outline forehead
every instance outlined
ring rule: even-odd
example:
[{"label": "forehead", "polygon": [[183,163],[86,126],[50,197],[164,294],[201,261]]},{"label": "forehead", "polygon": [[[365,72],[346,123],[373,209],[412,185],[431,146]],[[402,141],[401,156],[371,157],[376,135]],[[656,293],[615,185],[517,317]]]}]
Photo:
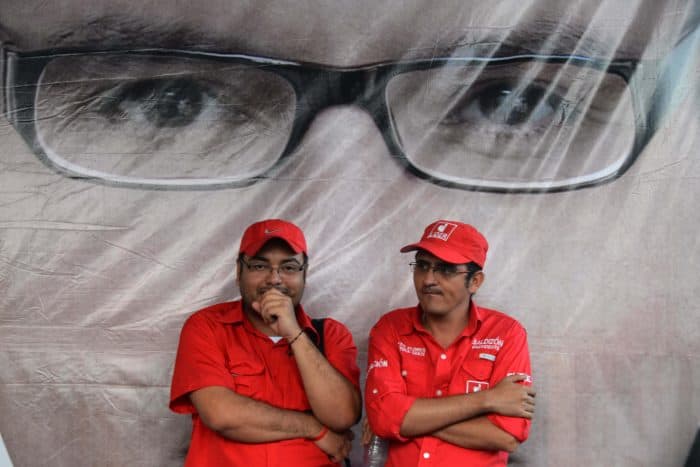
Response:
[{"label": "forehead", "polygon": [[434,263],[439,263],[452,264],[446,262],[435,256],[427,251],[418,249],[420,250],[417,250],[415,255],[415,259],[418,260],[428,261]]},{"label": "forehead", "polygon": [[187,2],[175,2],[164,9],[161,1],[101,0],[62,0],[57,7],[47,9],[44,0],[3,0],[0,4],[0,29],[5,38],[24,51],[55,47],[78,47],[88,45],[98,47],[186,47],[267,55],[296,60],[312,61],[341,66],[411,57],[465,53],[502,46],[558,53],[574,52],[587,55],[626,56],[639,55],[657,38],[664,44],[670,44],[692,9],[693,0],[671,0],[667,1],[629,0],[622,9],[619,1],[504,0],[497,2],[478,0],[448,0],[440,3],[423,0],[360,0],[353,2],[318,2],[307,0],[295,2],[233,2],[229,0],[199,0],[195,9]]},{"label": "forehead", "polygon": [[252,258],[271,261],[277,261],[296,260],[300,262],[303,258],[303,253],[295,253],[293,249],[284,241],[280,239],[272,239],[264,244]]}]

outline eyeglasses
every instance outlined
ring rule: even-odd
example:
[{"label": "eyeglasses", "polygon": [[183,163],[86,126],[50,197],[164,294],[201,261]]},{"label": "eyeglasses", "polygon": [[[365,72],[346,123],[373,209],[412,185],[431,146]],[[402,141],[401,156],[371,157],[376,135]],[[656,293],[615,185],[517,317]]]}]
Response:
[{"label": "eyeglasses", "polygon": [[413,273],[422,275],[426,274],[432,270],[434,275],[439,279],[450,279],[459,274],[468,274],[470,270],[459,270],[458,265],[449,263],[440,262],[433,264],[427,261],[421,260],[417,260],[409,264]]},{"label": "eyeglasses", "polygon": [[44,164],[68,176],[112,185],[159,189],[211,189],[245,186],[273,176],[281,161],[294,151],[316,115],[329,106],[353,104],[364,108],[372,117],[395,161],[417,176],[449,188],[502,192],[548,192],[586,187],[618,178],[630,167],[653,132],[642,88],[634,84],[641,65],[636,60],[605,61],[580,56],[524,55],[505,57],[451,57],[383,63],[342,69],[255,56],[158,49],[107,51],[55,51],[22,53],[3,47],[4,100],[7,117]]},{"label": "eyeglasses", "polygon": [[293,262],[284,263],[276,267],[273,266],[268,263],[255,260],[248,262],[242,258],[240,260],[251,273],[258,275],[269,275],[272,271],[276,271],[281,276],[292,277],[300,273],[305,269],[306,265]]}]

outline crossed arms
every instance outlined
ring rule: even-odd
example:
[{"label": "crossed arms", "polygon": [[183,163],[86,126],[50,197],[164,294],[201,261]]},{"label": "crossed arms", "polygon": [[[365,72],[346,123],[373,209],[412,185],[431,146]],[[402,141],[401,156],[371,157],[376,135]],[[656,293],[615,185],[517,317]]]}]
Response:
[{"label": "crossed arms", "polygon": [[513,452],[527,436],[528,422],[532,417],[535,404],[535,392],[528,384],[529,378],[522,374],[507,374],[514,372],[530,373],[529,357],[524,330],[518,325],[512,328],[513,335],[501,350],[489,379],[492,388],[477,392],[439,397],[420,397],[416,394],[409,394],[406,380],[401,373],[401,358],[397,346],[398,336],[384,329],[380,332],[373,328],[370,338],[368,361],[373,363],[368,371],[366,390],[367,414],[372,430],[380,436],[401,441],[423,436],[432,436],[460,447],[478,450],[499,450]]},{"label": "crossed arms", "polygon": [[[190,319],[183,328],[176,363],[176,372],[187,380],[178,384],[177,394],[184,395],[171,404],[177,412],[194,411],[205,425],[227,439],[247,443],[263,443],[298,438],[310,439],[335,462],[345,457],[350,449],[351,433],[348,429],[359,419],[361,401],[357,385],[356,350],[349,332],[337,322],[326,321],[327,360],[318,350],[312,340],[300,328],[292,314],[297,329],[279,334],[292,342],[290,361],[296,363],[310,411],[286,409],[236,392],[234,383],[209,322],[204,319]],[[343,374],[333,366],[343,369]]]}]

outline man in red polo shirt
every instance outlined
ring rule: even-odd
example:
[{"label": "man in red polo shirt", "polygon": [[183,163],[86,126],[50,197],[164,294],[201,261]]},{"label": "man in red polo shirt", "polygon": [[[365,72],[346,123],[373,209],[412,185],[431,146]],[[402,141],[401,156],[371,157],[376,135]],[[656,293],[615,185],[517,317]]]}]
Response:
[{"label": "man in red polo shirt", "polygon": [[[252,224],[244,233],[237,263],[237,279],[242,300],[210,306],[195,313],[186,322],[181,333],[171,389],[170,408],[175,412],[192,414],[193,430],[185,466],[319,466],[336,465],[347,456],[351,446],[352,433],[348,430],[360,416],[359,370],[356,363],[357,351],[350,333],[344,325],[332,319],[323,321],[323,337],[319,335],[300,303],[304,288],[308,263],[306,242],[302,231],[290,222],[273,219]],[[324,352],[318,351],[322,340]]]},{"label": "man in red polo shirt", "polygon": [[509,453],[527,438],[535,403],[535,393],[531,386],[531,369],[525,329],[516,321],[503,313],[477,306],[471,298],[484,281],[483,268],[488,247],[486,239],[472,226],[457,221],[441,220],[428,226],[419,242],[403,247],[400,252],[417,251],[412,263],[414,284],[419,302],[418,306],[395,310],[383,316],[370,332],[367,381],[365,391],[367,416],[372,430],[379,436],[389,440],[388,466],[468,465],[477,466],[505,466]]}]

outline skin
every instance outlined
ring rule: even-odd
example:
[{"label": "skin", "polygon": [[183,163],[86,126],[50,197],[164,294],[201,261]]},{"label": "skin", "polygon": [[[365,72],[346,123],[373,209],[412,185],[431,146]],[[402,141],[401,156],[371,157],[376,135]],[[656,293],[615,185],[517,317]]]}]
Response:
[{"label": "skin", "polygon": [[237,280],[241,293],[245,314],[258,331],[271,336],[282,336],[290,343],[313,414],[281,409],[237,394],[229,389],[221,387],[207,387],[193,392],[190,397],[205,424],[227,438],[242,442],[270,442],[300,437],[313,438],[320,433],[323,426],[330,428],[327,434],[315,442],[335,463],[343,459],[349,454],[353,435],[348,429],[356,422],[360,412],[360,398],[358,390],[327,362],[307,335],[303,333],[296,318],[295,309],[302,297],[305,283],[305,275],[302,271],[294,275],[280,275],[277,267],[290,262],[304,264],[304,254],[297,254],[283,241],[273,240],[268,242],[252,257],[243,257],[245,261],[257,261],[267,263],[274,268],[270,273],[250,271],[242,262],[238,263]]},{"label": "skin", "polygon": [[[3,258],[8,258],[8,289],[2,304],[9,322],[41,322],[61,330],[46,338],[38,326],[2,328],[8,342],[27,342],[48,361],[56,357],[55,345],[118,353],[124,348],[170,350],[185,314],[207,300],[236,295],[232,278],[231,229],[268,215],[294,219],[303,214],[309,240],[320,245],[304,303],[322,306],[351,328],[362,353],[368,328],[386,310],[416,302],[403,257],[389,253],[412,240],[416,224],[425,225],[438,217],[459,218],[482,227],[490,240],[489,281],[479,292],[481,302],[516,314],[528,326],[534,368],[548,368],[539,391],[548,396],[539,405],[538,436],[518,450],[535,464],[566,465],[574,455],[583,464],[600,465],[617,451],[600,449],[600,439],[618,439],[620,423],[586,423],[608,419],[610,405],[635,414],[636,435],[654,436],[654,443],[626,439],[648,458],[665,459],[686,451],[689,440],[677,434],[695,432],[698,421],[684,408],[694,404],[692,396],[679,397],[674,410],[662,409],[656,398],[668,387],[646,383],[633,389],[574,369],[583,367],[627,381],[668,382],[694,395],[687,357],[699,351],[695,323],[697,244],[700,165],[694,162],[700,125],[691,105],[681,107],[658,132],[626,175],[610,184],[574,192],[539,195],[510,195],[452,190],[416,178],[393,160],[370,116],[354,106],[331,108],[317,116],[299,146],[275,176],[243,189],[191,192],[145,191],[105,187],[63,177],[42,164],[10,125],[0,123]],[[495,5],[474,1],[450,1],[438,8],[428,1],[334,2],[257,2],[199,1],[195,12],[186,1],[164,7],[154,0],[139,2],[63,0],[51,4],[36,0],[0,1],[0,36],[24,51],[59,46],[172,46],[253,53],[344,66],[493,48],[495,42],[550,52],[594,52],[598,57],[665,57],[681,33],[681,25],[693,4],[688,1],[603,2],[507,1]],[[69,466],[85,462],[60,449],[74,439],[54,432],[29,453],[18,453],[17,464],[30,464],[35,456],[48,459],[60,452]],[[111,329],[120,336],[114,347],[68,331],[89,322]],[[58,401],[12,387],[7,398],[53,411]],[[167,452],[178,450],[169,434],[138,433]],[[145,321],[160,323],[151,340],[128,330]],[[683,103],[697,99],[697,78],[678,88]],[[123,297],[138,297],[139,307],[113,305],[116,291]],[[23,439],[16,427],[0,426],[6,440]],[[21,412],[9,403],[3,406],[11,420]],[[132,441],[123,441],[113,452],[130,452]],[[44,419],[27,419],[28,427],[45,427]],[[129,440],[123,432],[108,432],[110,439]],[[117,387],[122,383],[119,373],[106,378]],[[636,355],[657,356],[636,366]],[[547,46],[539,47],[550,32],[559,29]],[[179,422],[182,440],[187,437],[188,423]],[[81,386],[81,396],[97,390]],[[90,407],[96,413],[105,408],[102,403]],[[60,420],[72,420],[72,414],[61,413]],[[153,384],[168,385],[166,375]],[[168,363],[154,362],[153,368],[162,369]],[[583,31],[589,42],[578,43]]]},{"label": "skin", "polygon": [[[440,280],[431,269],[426,273],[415,271],[413,277],[414,285],[419,302],[424,312],[424,324],[442,346],[447,348],[461,332],[467,324],[468,318],[468,308],[472,294],[476,293],[484,281],[484,274],[480,271],[474,274],[465,286],[464,275],[460,274],[448,280]],[[416,260],[423,260],[433,264],[442,261],[426,251],[421,251],[416,254]],[[461,267],[460,271],[466,271],[466,267]]]},{"label": "skin", "polygon": [[[535,406],[535,389],[518,383],[526,378],[521,375],[513,375],[505,378],[491,389],[475,393],[439,398],[420,398],[415,401],[405,416],[400,429],[401,435],[405,437],[423,436],[429,434],[454,444],[473,449],[495,449],[513,452],[519,443],[509,434],[493,425],[484,415],[490,413],[532,419]],[[464,275],[458,274],[450,278],[437,277],[432,269],[427,272],[415,271],[413,277],[416,294],[424,313],[423,318],[425,327],[444,348],[448,347],[467,325],[469,304],[472,296],[484,282],[484,274],[480,271],[476,273],[465,283]],[[418,251],[416,259],[435,264],[443,260],[425,251]],[[466,271],[466,265],[461,265],[457,270]]]}]

